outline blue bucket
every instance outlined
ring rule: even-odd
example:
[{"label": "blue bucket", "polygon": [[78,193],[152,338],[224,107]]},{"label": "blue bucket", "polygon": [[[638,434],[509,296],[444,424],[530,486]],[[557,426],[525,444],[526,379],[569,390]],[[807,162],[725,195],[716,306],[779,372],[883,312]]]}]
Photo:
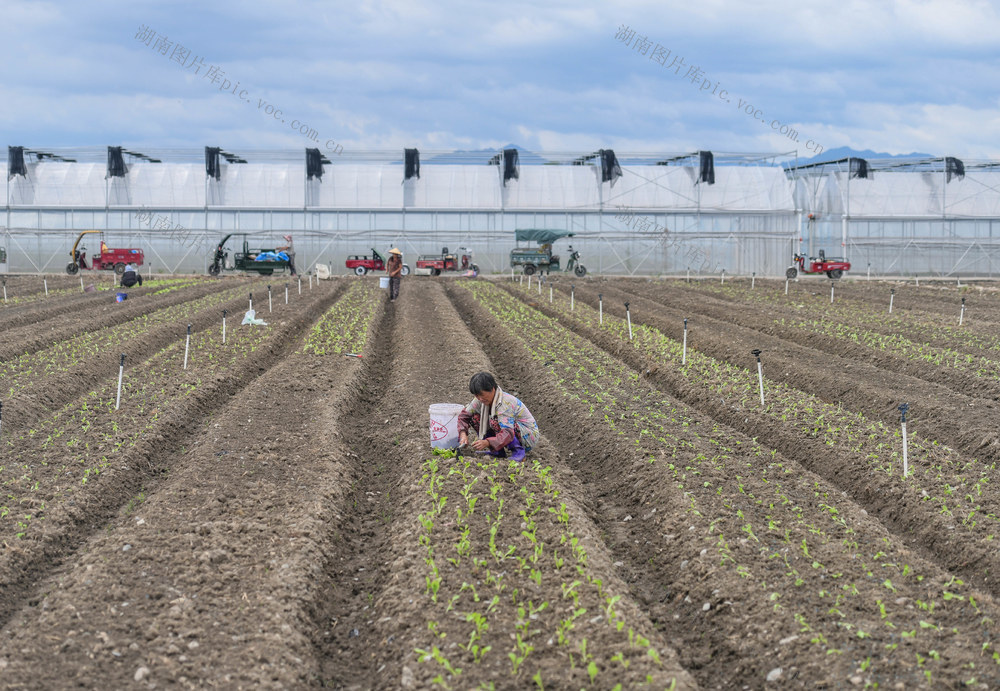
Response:
[{"label": "blue bucket", "polygon": [[116,302],[120,303],[127,299],[127,294],[122,292],[118,292],[117,294],[116,292]]}]

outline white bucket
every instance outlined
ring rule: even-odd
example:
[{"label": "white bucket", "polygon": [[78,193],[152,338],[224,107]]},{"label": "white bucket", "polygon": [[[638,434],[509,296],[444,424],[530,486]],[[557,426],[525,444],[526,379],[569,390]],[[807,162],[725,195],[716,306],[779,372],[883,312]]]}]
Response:
[{"label": "white bucket", "polygon": [[431,445],[434,448],[443,448],[448,449],[457,448],[459,436],[458,425],[458,417],[464,408],[462,404],[444,403],[429,405],[430,421],[429,425]]},{"label": "white bucket", "polygon": [[390,277],[379,277],[379,286],[381,289],[385,289],[389,288]]}]

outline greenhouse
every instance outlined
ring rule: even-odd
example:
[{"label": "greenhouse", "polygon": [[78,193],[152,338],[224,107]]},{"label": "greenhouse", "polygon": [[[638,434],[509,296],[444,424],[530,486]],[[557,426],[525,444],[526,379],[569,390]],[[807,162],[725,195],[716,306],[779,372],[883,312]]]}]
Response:
[{"label": "greenhouse", "polygon": [[993,276],[998,247],[993,236],[1000,216],[999,163],[951,158],[865,160],[858,158],[805,165],[791,153],[675,152],[532,152],[516,149],[457,152],[415,150],[323,153],[319,149],[227,151],[217,147],[133,151],[119,147],[43,150],[11,145],[7,149],[6,206],[0,234],[1,270],[13,272],[61,272],[80,231],[98,229],[109,246],[141,247],[153,271],[206,273],[217,243],[228,233],[245,234],[256,244],[280,243],[282,236],[292,235],[302,271],[321,263],[342,274],[346,256],[400,246],[408,263],[418,255],[467,246],[484,272],[507,272],[516,228],[544,228],[572,232],[569,240],[591,272],[631,275],[783,274],[794,252],[846,256],[853,264],[852,275]]}]

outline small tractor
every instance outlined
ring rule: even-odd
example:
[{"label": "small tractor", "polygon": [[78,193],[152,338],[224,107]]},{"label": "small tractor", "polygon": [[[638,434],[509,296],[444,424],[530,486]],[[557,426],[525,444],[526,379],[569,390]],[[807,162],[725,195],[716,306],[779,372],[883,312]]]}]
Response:
[{"label": "small tractor", "polygon": [[[384,271],[386,266],[386,259],[372,247],[372,255],[355,255],[349,256],[345,263],[347,269],[352,270],[357,276],[362,276],[371,271]],[[410,274],[409,265],[403,264],[401,273],[405,276]]]},{"label": "small tractor", "polygon": [[246,233],[239,233],[242,237],[242,251],[233,253],[233,261],[229,263],[229,253],[225,246],[226,242],[236,233],[229,233],[217,246],[212,263],[208,269],[210,275],[217,276],[224,270],[234,270],[257,273],[261,275],[271,275],[276,271],[283,272],[287,269],[291,270],[291,261],[286,253],[272,248],[250,249]]},{"label": "small tractor", "polygon": [[443,247],[440,255],[422,255],[418,257],[416,264],[416,274],[421,275],[429,275],[438,276],[444,271],[465,271],[472,270],[478,274],[479,268],[477,264],[473,263],[473,252],[471,248],[460,247],[457,254],[451,254],[447,247]]},{"label": "small tractor", "polygon": [[841,278],[844,272],[850,270],[851,263],[842,258],[826,258],[824,250],[820,249],[818,258],[808,258],[803,254],[794,254],[793,259],[793,265],[786,270],[786,277],[791,280],[796,278],[798,273],[809,274],[815,274],[826,273],[829,278],[836,280]]},{"label": "small tractor", "polygon": [[[560,270],[560,256],[552,254],[552,242],[563,237],[572,237],[574,233],[544,229],[520,229],[515,231],[515,239],[517,243],[534,241],[539,243],[539,247],[515,247],[510,254],[510,263],[512,268],[522,266],[524,275],[531,275],[538,271],[552,272]],[[586,276],[587,270],[579,261],[580,252],[573,250],[571,244],[568,249],[570,254],[565,271],[572,271],[578,277]]]},{"label": "small tractor", "polygon": [[102,238],[100,248],[100,253],[92,257],[88,267],[86,256],[86,248],[79,245],[84,235],[103,232],[96,230],[88,230],[80,233],[76,240],[70,253],[71,261],[66,267],[66,272],[71,275],[77,274],[80,269],[95,270],[114,270],[117,275],[124,274],[127,263],[137,267],[144,264],[144,254],[142,249],[133,248],[123,249],[113,249],[108,247]]}]

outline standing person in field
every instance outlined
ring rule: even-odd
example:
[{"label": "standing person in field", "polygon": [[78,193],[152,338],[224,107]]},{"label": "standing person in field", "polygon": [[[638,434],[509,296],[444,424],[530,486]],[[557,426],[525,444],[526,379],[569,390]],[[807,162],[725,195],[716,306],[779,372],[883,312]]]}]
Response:
[{"label": "standing person in field", "polygon": [[402,253],[398,248],[394,248],[389,251],[389,258],[386,265],[386,270],[390,279],[390,301],[394,301],[398,297],[402,273]]},{"label": "standing person in field", "polygon": [[283,238],[286,241],[286,245],[280,247],[275,251],[283,251],[288,255],[290,274],[292,276],[296,276],[297,274],[295,267],[295,252],[292,237],[291,235],[284,235]]},{"label": "standing person in field", "polygon": [[469,390],[476,398],[458,415],[459,446],[467,444],[470,429],[477,433],[477,440],[472,443],[472,449],[479,451],[488,451],[492,456],[504,458],[510,450],[510,459],[519,462],[524,460],[527,451],[531,450],[537,442],[539,431],[535,420],[525,405],[513,395],[502,391],[492,375],[487,372],[479,372],[470,379]]}]

